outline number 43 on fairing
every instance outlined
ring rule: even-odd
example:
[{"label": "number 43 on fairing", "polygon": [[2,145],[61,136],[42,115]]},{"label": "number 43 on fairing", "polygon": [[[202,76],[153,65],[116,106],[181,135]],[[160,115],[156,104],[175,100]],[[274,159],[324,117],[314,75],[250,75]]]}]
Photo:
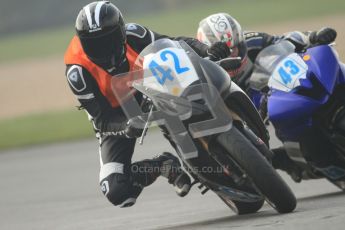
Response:
[{"label": "number 43 on fairing", "polygon": [[299,79],[305,79],[308,67],[303,60],[298,54],[294,53],[293,53],[281,61],[277,66],[273,72],[268,84],[271,88],[287,92],[291,91],[291,90],[300,85],[300,83]]}]

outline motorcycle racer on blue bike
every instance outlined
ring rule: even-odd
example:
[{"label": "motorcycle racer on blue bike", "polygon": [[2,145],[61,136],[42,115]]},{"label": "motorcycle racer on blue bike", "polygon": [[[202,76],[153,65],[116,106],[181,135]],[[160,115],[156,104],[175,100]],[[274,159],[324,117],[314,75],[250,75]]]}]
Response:
[{"label": "motorcycle racer on blue bike", "polygon": [[[210,46],[218,41],[226,42],[231,52],[230,57],[241,57],[241,63],[237,68],[227,70],[233,81],[237,84],[250,96],[251,92],[249,81],[254,68],[254,63],[256,58],[260,51],[269,46],[284,40],[290,41],[295,47],[295,52],[300,52],[306,49],[318,45],[333,43],[338,33],[332,28],[325,27],[317,31],[309,31],[305,32],[295,31],[278,36],[268,34],[263,32],[243,31],[239,23],[231,15],[224,13],[218,13],[208,16],[200,21],[197,36],[198,40]],[[301,170],[287,155],[283,148],[273,149],[274,155],[272,163],[275,168],[285,171],[291,176],[294,181],[301,182]],[[261,98],[260,113],[263,119],[267,119],[267,98]]]}]

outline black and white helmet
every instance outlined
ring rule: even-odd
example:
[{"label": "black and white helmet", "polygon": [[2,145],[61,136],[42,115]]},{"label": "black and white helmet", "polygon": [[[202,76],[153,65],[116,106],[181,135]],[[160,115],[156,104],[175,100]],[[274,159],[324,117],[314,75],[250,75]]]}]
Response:
[{"label": "black and white helmet", "polygon": [[117,7],[108,1],[95,1],[83,7],[83,9],[78,14],[75,27],[82,46],[85,52],[90,59],[97,64],[105,65],[105,66],[109,65],[117,67],[122,63],[125,57],[125,43],[126,41],[125,24],[121,13]]},{"label": "black and white helmet", "polygon": [[247,49],[245,44],[243,32],[241,27],[239,23],[232,17],[228,14],[224,13],[216,13],[218,14],[213,14],[204,19],[200,21],[199,26],[197,33],[197,39],[202,42],[209,46],[219,41],[225,42],[232,51],[230,56],[238,56],[244,59],[247,53]]}]

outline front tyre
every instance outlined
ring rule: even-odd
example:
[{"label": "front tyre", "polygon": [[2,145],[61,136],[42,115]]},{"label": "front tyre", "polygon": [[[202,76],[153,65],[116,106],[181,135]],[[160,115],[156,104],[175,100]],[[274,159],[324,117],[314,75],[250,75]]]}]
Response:
[{"label": "front tyre", "polygon": [[340,180],[336,181],[329,181],[339,188],[344,192],[345,192],[345,180]]},{"label": "front tyre", "polygon": [[229,154],[230,158],[236,162],[252,181],[259,190],[266,198],[269,203],[280,213],[288,213],[293,211],[296,206],[296,198],[290,189],[266,159],[254,145],[234,126],[232,129],[219,135],[216,140],[224,149]]},{"label": "front tyre", "polygon": [[229,207],[238,215],[242,215],[254,213],[258,211],[263,206],[264,202],[264,200],[262,200],[255,202],[243,202],[239,201],[229,200],[219,195],[220,199]]}]

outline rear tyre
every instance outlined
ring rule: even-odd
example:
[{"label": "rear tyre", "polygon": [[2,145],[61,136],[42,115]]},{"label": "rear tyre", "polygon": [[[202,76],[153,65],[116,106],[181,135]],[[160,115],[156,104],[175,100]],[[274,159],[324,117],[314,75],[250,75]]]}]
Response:
[{"label": "rear tyre", "polygon": [[217,142],[224,148],[229,155],[243,170],[265,197],[270,204],[272,206],[280,213],[288,213],[293,211],[296,206],[296,199],[291,190],[265,158],[260,152],[235,126],[232,129],[219,135],[217,138]]}]

